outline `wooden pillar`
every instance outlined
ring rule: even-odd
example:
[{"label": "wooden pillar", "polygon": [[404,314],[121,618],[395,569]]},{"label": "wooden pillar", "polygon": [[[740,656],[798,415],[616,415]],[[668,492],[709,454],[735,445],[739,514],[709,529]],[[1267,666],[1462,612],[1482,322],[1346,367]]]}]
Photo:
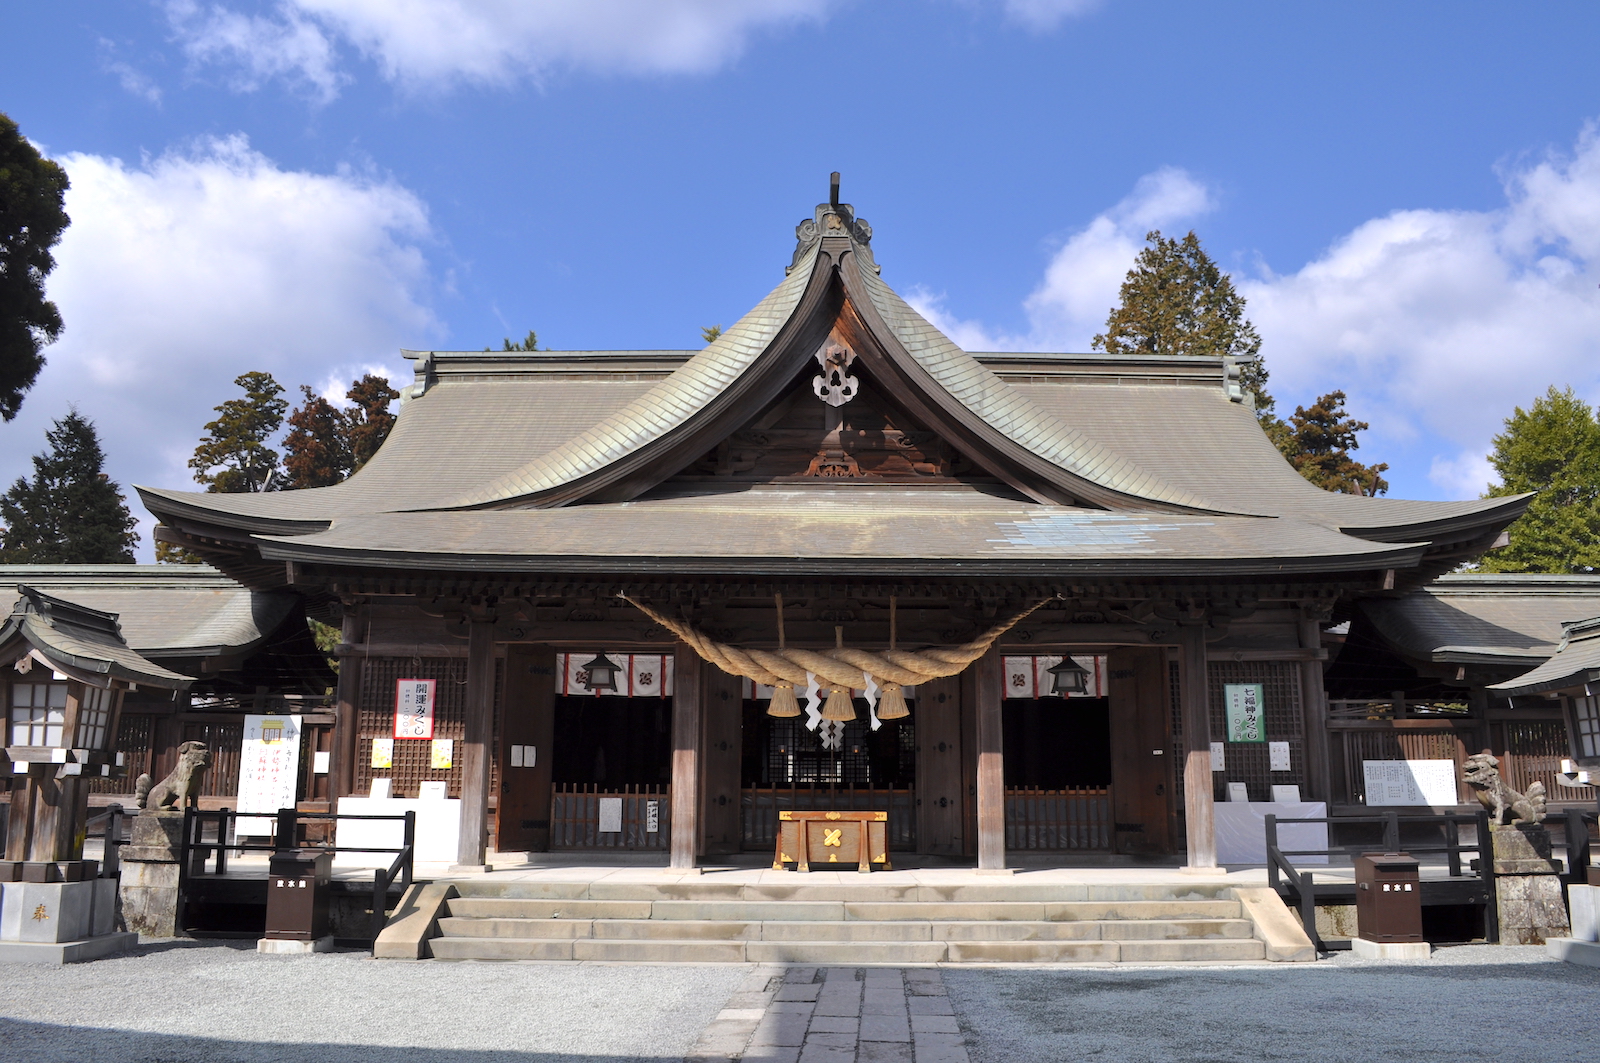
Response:
[{"label": "wooden pillar", "polygon": [[469,625],[465,718],[461,754],[461,814],[457,864],[461,868],[476,868],[485,865],[487,847],[487,821],[493,717],[495,662],[493,647],[493,618],[473,617]]},{"label": "wooden pillar", "polygon": [[1180,699],[1185,750],[1184,781],[1188,868],[1213,868],[1217,867],[1214,824],[1213,783],[1210,754],[1211,741],[1208,674],[1203,623],[1179,626]]},{"label": "wooden pillar", "polygon": [[[1301,692],[1303,724],[1305,732],[1306,777],[1308,793],[1301,795],[1307,800],[1318,800],[1333,804],[1331,763],[1329,750],[1328,709],[1323,682],[1323,663],[1317,660],[1301,661]],[[1303,649],[1316,651],[1321,648],[1320,625],[1316,619],[1300,619],[1299,624],[1299,641]]]},{"label": "wooden pillar", "polygon": [[914,713],[917,753],[915,785],[918,851],[925,854],[963,855],[967,838],[964,822],[963,744],[961,740],[961,685],[957,678],[942,678],[918,685]]},{"label": "wooden pillar", "polygon": [[514,644],[507,647],[502,712],[499,771],[501,781],[496,820],[496,850],[502,852],[549,850],[552,795],[552,747],[554,724],[554,694],[557,656],[551,646]]},{"label": "wooden pillar", "polygon": [[703,692],[699,765],[700,777],[701,855],[737,853],[742,849],[741,780],[742,754],[743,680],[708,664],[702,672]]},{"label": "wooden pillar", "polygon": [[700,847],[699,752],[701,738],[702,660],[686,643],[678,642],[675,649],[674,688],[672,710],[672,747],[670,868],[688,870],[695,868]]},{"label": "wooden pillar", "polygon": [[[365,665],[365,657],[343,655],[339,660],[339,671],[336,689],[335,719],[329,785],[329,811],[336,813],[339,798],[351,795],[356,780],[356,757],[359,714],[358,707],[362,671]],[[360,607],[346,606],[341,623],[341,646],[357,646],[363,637]]]},{"label": "wooden pillar", "polygon": [[976,792],[978,863],[979,870],[998,870],[1006,867],[1002,707],[1004,692],[1004,672],[1001,654],[997,647],[991,649],[974,664],[977,762]]}]

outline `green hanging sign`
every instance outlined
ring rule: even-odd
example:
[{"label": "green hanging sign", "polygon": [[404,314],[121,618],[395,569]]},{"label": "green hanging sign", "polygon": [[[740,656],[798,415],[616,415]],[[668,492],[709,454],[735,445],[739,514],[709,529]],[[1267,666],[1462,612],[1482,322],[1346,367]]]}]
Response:
[{"label": "green hanging sign", "polygon": [[1225,684],[1225,698],[1227,725],[1227,741],[1235,743],[1266,743],[1264,688],[1263,684]]}]

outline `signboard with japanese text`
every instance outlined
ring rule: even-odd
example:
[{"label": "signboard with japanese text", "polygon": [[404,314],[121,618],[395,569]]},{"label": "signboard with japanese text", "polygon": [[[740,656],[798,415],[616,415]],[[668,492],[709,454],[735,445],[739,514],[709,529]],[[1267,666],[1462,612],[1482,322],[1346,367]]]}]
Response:
[{"label": "signboard with japanese text", "polygon": [[1236,743],[1266,743],[1264,688],[1263,684],[1226,684],[1224,688],[1227,726],[1226,741]]},{"label": "signboard with japanese text", "polygon": [[434,679],[397,679],[394,738],[401,739],[431,739],[434,735],[435,712],[437,683]]},{"label": "signboard with japanese text", "polygon": [[275,829],[275,816],[279,809],[296,807],[302,720],[298,715],[249,715],[244,716],[244,729],[240,761],[237,808],[240,813],[259,813],[258,817],[241,815],[237,822],[237,834],[253,836],[272,835]]},{"label": "signboard with japanese text", "polygon": [[1458,802],[1457,767],[1454,760],[1423,760],[1385,761],[1363,760],[1363,767],[1365,804],[1369,806],[1451,806]]}]

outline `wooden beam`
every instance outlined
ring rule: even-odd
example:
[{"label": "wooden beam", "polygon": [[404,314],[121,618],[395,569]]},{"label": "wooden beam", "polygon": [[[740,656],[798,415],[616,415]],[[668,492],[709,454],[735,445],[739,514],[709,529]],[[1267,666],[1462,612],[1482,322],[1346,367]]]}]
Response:
[{"label": "wooden beam", "polygon": [[1188,868],[1213,868],[1217,867],[1214,824],[1213,783],[1210,755],[1211,742],[1208,677],[1204,624],[1186,624],[1179,627],[1180,700],[1185,754],[1184,785]]},{"label": "wooden beam", "polygon": [[1299,636],[1303,650],[1321,655],[1301,662],[1300,669],[1303,727],[1305,736],[1306,776],[1310,800],[1322,800],[1332,805],[1331,780],[1332,776],[1328,729],[1328,705],[1323,683],[1323,667],[1320,661],[1326,659],[1327,651],[1321,647],[1321,630],[1318,620],[1302,618],[1299,622]]},{"label": "wooden beam", "polygon": [[[363,656],[340,654],[338,675],[329,792],[331,805],[336,811],[338,799],[352,794],[356,776],[357,733],[359,724],[358,707],[361,674],[364,667]],[[356,649],[366,649],[357,643],[362,637],[360,607],[351,606],[346,608],[341,624],[341,643]]]},{"label": "wooden beam", "polygon": [[688,644],[678,643],[675,649],[674,691],[672,701],[672,750],[670,868],[678,870],[690,870],[696,867],[700,847],[699,806],[699,747],[701,739],[702,660]]},{"label": "wooden beam", "polygon": [[973,665],[975,672],[977,755],[976,805],[977,813],[978,867],[982,870],[998,870],[1006,867],[1002,707],[1005,690],[1003,661],[999,648],[992,648]]},{"label": "wooden beam", "polygon": [[487,828],[495,670],[492,622],[475,618],[470,627],[464,729],[462,745],[461,814],[457,865],[464,868],[481,867],[485,864],[487,848]]}]

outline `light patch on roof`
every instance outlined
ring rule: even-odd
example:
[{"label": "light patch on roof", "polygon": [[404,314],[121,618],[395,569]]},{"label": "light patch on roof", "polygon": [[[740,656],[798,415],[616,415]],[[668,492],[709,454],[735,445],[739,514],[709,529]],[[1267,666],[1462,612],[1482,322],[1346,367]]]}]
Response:
[{"label": "light patch on roof", "polygon": [[1153,523],[1149,518],[1086,512],[1082,513],[1050,513],[1019,521],[996,521],[996,526],[1006,538],[987,541],[1025,548],[1093,548],[1145,552],[1136,548],[1156,542],[1155,533],[1178,531],[1186,527],[1212,527],[1214,522]]}]

